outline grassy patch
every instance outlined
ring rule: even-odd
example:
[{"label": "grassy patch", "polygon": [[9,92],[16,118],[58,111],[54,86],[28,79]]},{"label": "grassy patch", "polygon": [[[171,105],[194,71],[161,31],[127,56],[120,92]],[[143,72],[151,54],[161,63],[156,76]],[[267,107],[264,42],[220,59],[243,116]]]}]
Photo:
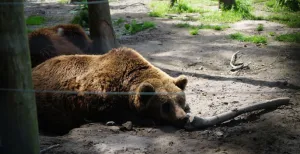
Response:
[{"label": "grassy patch", "polygon": [[113,21],[113,24],[118,26],[125,22],[125,19],[121,18],[117,18],[119,19]]},{"label": "grassy patch", "polygon": [[274,32],[269,32],[270,37],[271,36],[275,36],[277,34]]},{"label": "grassy patch", "polygon": [[276,36],[275,40],[285,42],[295,42],[300,43],[300,32],[296,32],[298,33],[284,34]]},{"label": "grassy patch", "polygon": [[229,26],[225,25],[207,25],[203,24],[196,26],[198,25],[193,26],[195,25],[191,25],[187,23],[179,23],[174,26],[180,28],[185,28],[200,29],[210,29],[219,30],[217,31],[223,30],[227,28],[229,28]]},{"label": "grassy patch", "polygon": [[190,24],[186,23],[179,23],[175,25],[175,27],[182,28],[187,28],[192,27]]},{"label": "grassy patch", "polygon": [[197,28],[191,28],[189,31],[190,34],[193,35],[198,35],[198,33],[199,29]]},{"label": "grassy patch", "polygon": [[283,13],[272,15],[267,17],[266,20],[279,22],[280,23],[285,24],[292,28],[300,28],[300,17],[299,19],[300,14],[298,13],[293,13],[283,12]]},{"label": "grassy patch", "polygon": [[81,9],[83,10],[79,10],[75,15],[71,21],[72,24],[78,24],[83,27],[87,27],[89,26],[89,22],[88,11],[87,9]]},{"label": "grassy patch", "polygon": [[45,17],[41,16],[29,16],[26,20],[26,24],[29,25],[40,25],[44,23],[45,23]]},{"label": "grassy patch", "polygon": [[247,36],[243,34],[239,33],[233,33],[235,34],[231,34],[229,37],[232,39],[237,40],[244,42],[260,43],[266,44],[267,42],[267,38],[265,36],[257,35]]},{"label": "grassy patch", "polygon": [[156,25],[152,22],[147,21],[139,23],[138,24],[136,20],[132,20],[131,23],[129,23],[124,25],[126,32],[130,34],[134,34],[141,31],[151,28],[154,28],[155,26]]},{"label": "grassy patch", "polygon": [[239,21],[243,19],[243,15],[231,10],[229,11],[221,11],[223,12],[215,11],[209,12],[202,15],[198,20],[204,23],[231,23]]},{"label": "grassy patch", "polygon": [[258,31],[263,31],[264,29],[264,25],[263,24],[259,24],[256,29]]},{"label": "grassy patch", "polygon": [[164,14],[167,14],[169,9],[169,5],[168,1],[152,1],[150,5],[151,11],[149,12],[149,16],[154,17],[162,17],[166,15]]},{"label": "grassy patch", "polygon": [[200,29],[213,29],[219,31],[223,30],[227,28],[229,28],[229,26],[225,25],[205,25],[203,24],[197,27]]},{"label": "grassy patch", "polygon": [[65,4],[69,3],[69,0],[58,0],[57,2],[61,4]]},{"label": "grassy patch", "polygon": [[198,0],[178,0],[178,3],[174,3],[176,4],[174,6],[170,8],[170,1],[152,1],[150,5],[151,12],[150,10],[149,15],[149,16],[154,17],[164,17],[166,14],[171,13],[201,13],[205,12],[204,10],[198,7],[194,7],[190,4],[196,4],[194,3],[200,1]]},{"label": "grassy patch", "polygon": [[32,32],[34,30],[28,29],[27,28],[27,32],[28,34]]}]

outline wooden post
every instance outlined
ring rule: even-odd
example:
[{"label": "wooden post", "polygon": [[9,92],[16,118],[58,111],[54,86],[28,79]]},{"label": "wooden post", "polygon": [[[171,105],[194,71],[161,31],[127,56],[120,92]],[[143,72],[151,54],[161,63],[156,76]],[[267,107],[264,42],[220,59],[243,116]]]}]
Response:
[{"label": "wooden post", "polygon": [[[31,73],[31,64],[29,56],[29,51],[27,33],[25,26],[24,15],[23,0],[2,0],[0,3],[0,123],[0,154],[39,154],[39,147],[38,128],[36,107],[35,100],[35,94],[32,92],[25,92],[22,90],[32,90],[33,88]],[[17,92],[15,89],[21,90]]]},{"label": "wooden post", "polygon": [[111,19],[109,3],[108,0],[88,0],[89,4],[88,5],[89,19],[90,35],[93,41],[94,41],[93,46],[92,53],[95,54],[102,54],[107,52],[113,48],[115,48],[119,46],[119,44],[116,39]]}]

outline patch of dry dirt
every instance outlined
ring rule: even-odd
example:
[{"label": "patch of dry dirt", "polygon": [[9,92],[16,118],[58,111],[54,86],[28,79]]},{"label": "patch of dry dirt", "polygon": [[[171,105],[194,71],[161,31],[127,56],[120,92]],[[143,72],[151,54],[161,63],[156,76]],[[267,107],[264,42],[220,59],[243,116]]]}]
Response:
[{"label": "patch of dry dirt", "polygon": [[[282,108],[266,114],[243,115],[234,120],[220,126],[192,132],[188,132],[171,127],[139,128],[134,126],[134,130],[124,132],[113,126],[107,126],[100,124],[88,124],[73,130],[65,136],[49,136],[41,135],[41,149],[54,144],[59,144],[61,146],[50,150],[46,153],[186,153],[253,154],[262,153],[271,154],[275,153],[296,154],[300,152],[300,107],[299,103],[300,97],[300,48],[299,44],[280,43],[273,40],[266,45],[258,46],[254,44],[234,41],[227,39],[228,34],[240,31],[250,34],[256,34],[255,28],[259,23],[263,23],[265,27],[264,34],[273,31],[280,33],[299,31],[299,29],[291,29],[282,24],[264,21],[243,21],[232,24],[230,28],[225,31],[201,30],[197,36],[190,36],[187,30],[175,28],[173,25],[176,21],[168,19],[151,18],[147,16],[148,11],[147,4],[150,0],[123,0],[110,2],[112,18],[122,17],[126,19],[149,20],[155,22],[157,26],[155,29],[145,31],[129,36],[121,36],[119,39],[122,45],[131,47],[137,50],[155,65],[173,76],[184,74],[188,77],[189,81],[186,93],[187,101],[190,105],[192,113],[201,116],[209,116],[224,112],[231,109],[257,101],[283,96],[291,97],[292,106]],[[63,17],[60,21],[51,20],[45,25],[52,25],[60,23],[67,23],[71,18],[70,10],[74,9],[75,5],[60,5],[51,3],[37,6],[26,6],[25,11],[27,16],[45,9],[44,15],[50,17]],[[251,62],[250,69],[231,73],[229,62],[232,54],[239,50],[242,55],[238,60],[246,63]]]}]

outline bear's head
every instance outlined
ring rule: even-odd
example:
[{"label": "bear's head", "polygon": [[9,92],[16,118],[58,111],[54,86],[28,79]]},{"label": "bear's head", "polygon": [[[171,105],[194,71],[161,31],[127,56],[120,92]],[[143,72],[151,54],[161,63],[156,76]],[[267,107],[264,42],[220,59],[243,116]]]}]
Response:
[{"label": "bear's head", "polygon": [[158,120],[168,122],[174,125],[182,126],[187,122],[187,117],[186,113],[189,112],[189,108],[186,102],[184,90],[187,84],[187,78],[182,75],[180,77],[163,80],[159,79],[150,79],[143,82],[139,84],[138,88],[136,90],[136,94],[134,99],[134,103],[135,107],[138,111],[140,113],[146,116],[154,118]]}]

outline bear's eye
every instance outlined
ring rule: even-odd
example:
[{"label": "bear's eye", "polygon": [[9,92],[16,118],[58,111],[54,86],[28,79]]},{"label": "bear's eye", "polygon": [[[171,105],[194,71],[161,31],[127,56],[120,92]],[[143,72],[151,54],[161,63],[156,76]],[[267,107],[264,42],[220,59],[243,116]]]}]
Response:
[{"label": "bear's eye", "polygon": [[165,113],[169,113],[171,110],[171,103],[169,102],[162,104],[162,111]]}]

